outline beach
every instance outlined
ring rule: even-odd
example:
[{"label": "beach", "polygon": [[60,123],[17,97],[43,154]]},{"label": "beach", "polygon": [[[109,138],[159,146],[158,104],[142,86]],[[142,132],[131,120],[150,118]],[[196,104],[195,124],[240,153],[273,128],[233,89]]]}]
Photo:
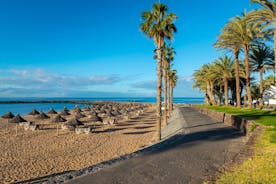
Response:
[{"label": "beach", "polygon": [[[33,116],[29,115],[23,116],[26,120],[39,122],[40,129],[34,131],[26,130],[14,123],[8,123],[6,119],[0,118],[0,169],[0,183],[7,183],[24,181],[35,178],[73,170],[77,170],[126,154],[131,153],[155,142],[156,132],[156,125],[155,110],[154,106],[150,105],[145,108],[143,113],[137,117],[126,120],[119,120],[117,124],[111,125],[104,125],[99,122],[91,122],[85,117],[80,119],[85,125],[89,125],[94,127],[91,134],[77,134],[73,131],[65,130],[60,129],[61,123],[55,123],[51,122],[55,115],[49,115],[52,119],[41,120],[37,121]],[[74,118],[71,114],[67,119]],[[88,113],[84,111],[81,113],[85,114]]]}]

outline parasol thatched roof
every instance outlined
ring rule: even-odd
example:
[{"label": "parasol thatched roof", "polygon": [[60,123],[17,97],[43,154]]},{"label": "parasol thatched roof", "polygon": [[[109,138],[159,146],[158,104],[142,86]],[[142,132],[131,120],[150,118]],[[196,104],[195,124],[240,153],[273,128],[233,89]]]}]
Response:
[{"label": "parasol thatched roof", "polygon": [[90,107],[86,105],[85,106],[83,109],[85,111],[90,111]]},{"label": "parasol thatched roof", "polygon": [[90,113],[89,114],[89,120],[92,121],[102,121],[102,118],[99,117],[97,113],[92,113],[94,112]]},{"label": "parasol thatched roof", "polygon": [[57,112],[52,108],[46,113],[49,114],[57,114]]},{"label": "parasol thatched roof", "polygon": [[29,115],[38,115],[40,113],[35,109],[34,109],[29,113],[27,114]]},{"label": "parasol thatched roof", "polygon": [[35,118],[40,119],[49,119],[50,117],[43,112],[41,110],[40,114]]},{"label": "parasol thatched roof", "polygon": [[57,115],[53,120],[53,122],[57,122],[55,123],[60,122],[66,122],[67,120],[60,115]]},{"label": "parasol thatched roof", "polygon": [[74,109],[72,109],[76,112],[81,112],[81,110],[78,105],[75,105]]},{"label": "parasol thatched roof", "polygon": [[67,116],[71,114],[67,111],[63,109],[59,114],[63,116]]},{"label": "parasol thatched roof", "polygon": [[63,111],[69,112],[69,111],[66,106],[64,106]]},{"label": "parasol thatched roof", "polygon": [[75,115],[76,118],[79,119],[87,116],[85,116],[85,115],[79,112],[76,112]]},{"label": "parasol thatched roof", "polygon": [[12,118],[9,122],[12,123],[17,123],[24,122],[28,122],[18,114],[16,116]]},{"label": "parasol thatched roof", "polygon": [[83,125],[83,122],[82,122],[75,117],[75,118],[67,122],[66,124],[73,126],[76,126]]},{"label": "parasol thatched roof", "polygon": [[2,117],[2,118],[6,119],[10,119],[14,117],[14,114],[12,112],[8,112],[0,117]]}]

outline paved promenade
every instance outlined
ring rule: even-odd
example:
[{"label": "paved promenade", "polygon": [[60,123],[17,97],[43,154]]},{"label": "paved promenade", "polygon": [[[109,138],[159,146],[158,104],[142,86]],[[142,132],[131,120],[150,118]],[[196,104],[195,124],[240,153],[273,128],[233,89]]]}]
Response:
[{"label": "paved promenade", "polygon": [[[205,115],[201,114],[189,107],[182,107],[178,109],[177,118],[171,120],[168,130],[162,130],[163,137],[167,137],[166,144],[152,151],[143,153],[140,155],[133,158],[116,163],[95,173],[86,175],[72,180],[67,183],[90,184],[164,184],[168,184],[177,183],[181,184],[192,183],[202,183],[206,177],[214,174],[220,166],[226,162],[230,162],[242,147],[243,137],[241,133],[230,127],[220,122],[216,122]],[[170,138],[171,135],[176,130],[178,134]],[[180,130],[181,126],[185,128]]]}]

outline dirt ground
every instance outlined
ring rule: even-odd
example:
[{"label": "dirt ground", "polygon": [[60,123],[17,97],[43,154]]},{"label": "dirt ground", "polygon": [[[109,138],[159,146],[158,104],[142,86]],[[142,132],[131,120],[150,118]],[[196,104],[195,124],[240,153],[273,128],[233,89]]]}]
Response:
[{"label": "dirt ground", "polygon": [[[7,123],[7,120],[0,118],[0,183],[8,183],[22,181],[61,172],[81,169],[88,166],[126,154],[130,153],[155,142],[156,134],[155,108],[149,107],[144,113],[137,118],[119,121],[117,125],[104,125],[97,123],[87,122],[85,117],[79,120],[85,121],[85,125],[95,125],[95,128],[91,134],[82,134],[78,135],[74,132],[67,130],[61,130],[57,131],[57,127],[61,127],[61,123],[52,123],[51,120],[36,120],[43,128],[35,131],[25,130],[20,126],[11,123]],[[28,115],[23,117],[29,121],[34,121],[33,117]],[[73,118],[66,116],[67,119]],[[18,130],[16,136],[16,129]]]}]

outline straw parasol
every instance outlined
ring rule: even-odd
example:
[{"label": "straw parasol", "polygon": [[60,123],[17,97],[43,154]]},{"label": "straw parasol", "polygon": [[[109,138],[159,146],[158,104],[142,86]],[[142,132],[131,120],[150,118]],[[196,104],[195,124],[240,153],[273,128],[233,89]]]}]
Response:
[{"label": "straw parasol", "polygon": [[47,115],[42,111],[41,111],[39,115],[35,118],[40,119],[42,120],[43,119],[47,119],[51,118]]},{"label": "straw parasol", "polygon": [[69,111],[66,106],[64,106],[63,111],[69,112]]},{"label": "straw parasol", "polygon": [[53,120],[53,122],[57,123],[60,122],[66,122],[67,120],[60,115],[57,115]]},{"label": "straw parasol", "polygon": [[85,116],[85,115],[80,112],[76,112],[75,115],[76,118],[79,119],[87,116]]},{"label": "straw parasol", "polygon": [[8,112],[0,117],[3,117],[1,118],[8,119],[12,119],[14,116],[14,114],[10,112]]},{"label": "straw parasol", "polygon": [[83,125],[83,122],[82,122],[75,117],[75,118],[67,122],[66,124],[72,126],[76,126]]},{"label": "straw parasol", "polygon": [[95,113],[91,112],[93,113],[89,113],[88,117],[90,121],[102,121],[102,119],[97,115],[99,114]]},{"label": "straw parasol", "polygon": [[40,113],[35,109],[34,109],[29,113],[27,114],[31,115],[38,115]]},{"label": "straw parasol", "polygon": [[86,105],[85,106],[83,109],[83,111],[90,111],[90,107]]},{"label": "straw parasol", "polygon": [[63,116],[67,116],[71,114],[70,113],[64,109],[59,113],[59,114]]},{"label": "straw parasol", "polygon": [[10,123],[15,123],[28,122],[18,114],[10,120]]},{"label": "straw parasol", "polygon": [[81,110],[78,105],[75,105],[74,109],[72,109],[76,112],[81,112]]},{"label": "straw parasol", "polygon": [[57,112],[52,108],[46,113],[49,114],[57,114]]}]

